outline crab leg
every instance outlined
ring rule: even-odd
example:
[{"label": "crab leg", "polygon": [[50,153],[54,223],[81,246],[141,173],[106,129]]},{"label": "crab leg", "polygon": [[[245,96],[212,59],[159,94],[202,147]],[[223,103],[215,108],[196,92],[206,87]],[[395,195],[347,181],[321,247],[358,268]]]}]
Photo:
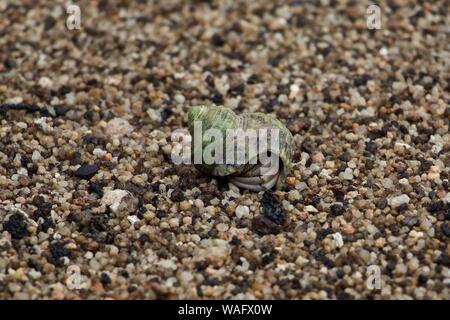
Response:
[{"label": "crab leg", "polygon": [[278,172],[277,174],[251,177],[234,177],[230,179],[232,183],[239,187],[248,189],[254,191],[259,191],[271,189],[276,183],[280,174]]}]

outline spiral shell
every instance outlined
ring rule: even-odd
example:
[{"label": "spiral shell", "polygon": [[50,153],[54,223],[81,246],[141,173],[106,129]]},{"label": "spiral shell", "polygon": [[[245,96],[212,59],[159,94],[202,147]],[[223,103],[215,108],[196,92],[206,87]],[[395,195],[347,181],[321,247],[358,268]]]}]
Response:
[{"label": "spiral shell", "polygon": [[[234,152],[233,156],[234,162],[212,163],[194,163],[197,169],[203,173],[212,176],[227,177],[231,182],[239,187],[255,191],[269,190],[275,186],[278,190],[282,186],[291,166],[292,149],[294,144],[292,133],[277,119],[273,115],[260,113],[243,113],[238,115],[230,109],[222,106],[194,106],[188,113],[189,130],[193,140],[191,148],[193,158],[197,155],[202,153],[213,141],[207,133],[209,129],[215,129],[222,137],[222,147],[225,152]],[[237,140],[241,139],[240,135],[258,131],[258,140],[246,141],[251,145],[257,144],[257,148],[247,147],[244,152],[239,147],[233,148]],[[264,154],[277,160],[277,165],[262,160]],[[201,124],[201,137],[196,136],[195,122]],[[230,132],[237,132],[230,140],[227,134]],[[242,162],[236,161],[239,158]]]}]

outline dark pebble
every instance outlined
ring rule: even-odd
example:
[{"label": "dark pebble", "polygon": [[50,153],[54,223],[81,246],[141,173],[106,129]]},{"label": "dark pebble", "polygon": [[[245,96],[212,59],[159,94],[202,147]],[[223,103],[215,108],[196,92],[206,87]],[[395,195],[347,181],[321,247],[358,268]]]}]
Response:
[{"label": "dark pebble", "polygon": [[278,104],[278,100],[275,98],[274,98],[264,101],[262,106],[264,110],[268,113],[272,113],[274,111],[274,107]]},{"label": "dark pebble", "polygon": [[393,271],[395,268],[397,264],[396,261],[391,259],[392,260],[389,260],[386,266],[386,267],[389,271]]},{"label": "dark pebble", "polygon": [[175,188],[171,194],[170,199],[174,202],[180,202],[184,200],[185,198],[183,191],[179,188]]},{"label": "dark pebble", "polygon": [[44,31],[47,31],[53,28],[56,23],[56,19],[55,18],[51,16],[47,16],[44,20]]},{"label": "dark pebble", "polygon": [[264,254],[261,259],[261,261],[263,265],[267,265],[268,264],[274,260],[274,256],[273,255],[269,253],[270,254]]},{"label": "dark pebble", "polygon": [[104,137],[92,135],[86,135],[83,139],[83,144],[90,145],[88,144],[92,144],[94,146],[102,146],[102,147],[106,146],[107,142],[107,141]]},{"label": "dark pebble", "polygon": [[336,199],[336,201],[341,202],[343,202],[345,197],[345,192],[341,190],[333,190],[334,195]]},{"label": "dark pebble", "polygon": [[317,196],[313,196],[311,200],[311,205],[313,206],[317,206],[320,202],[321,201],[320,197],[316,195]]},{"label": "dark pebble", "polygon": [[404,203],[400,205],[397,209],[398,212],[401,213],[407,210],[408,208],[408,204]]},{"label": "dark pebble", "polygon": [[91,192],[96,193],[99,197],[103,197],[103,183],[101,182],[96,182],[90,181],[88,184],[88,191]]},{"label": "dark pebble", "polygon": [[215,46],[223,46],[225,42],[222,36],[218,35],[219,34],[214,34],[211,38],[211,44]]},{"label": "dark pebble", "polygon": [[86,179],[88,180],[92,178],[98,171],[99,170],[97,166],[98,165],[83,165],[77,169],[74,175],[82,179]]},{"label": "dark pebble", "polygon": [[24,168],[28,168],[28,164],[32,163],[31,162],[31,158],[25,155],[21,157],[21,164]]},{"label": "dark pebble", "polygon": [[214,278],[206,277],[203,283],[204,285],[209,286],[217,286],[221,284],[221,281],[218,279]]},{"label": "dark pebble", "polygon": [[96,86],[98,85],[98,80],[94,78],[93,78],[91,79],[90,79],[86,81],[86,85],[95,87]]},{"label": "dark pebble", "polygon": [[129,274],[128,271],[127,271],[123,269],[119,271],[119,275],[127,279],[129,278]]},{"label": "dark pebble", "polygon": [[161,117],[161,123],[165,123],[168,118],[172,115],[173,115],[173,113],[172,109],[168,108],[164,108],[160,113]]},{"label": "dark pebble", "polygon": [[204,270],[208,267],[208,263],[205,261],[200,261],[195,264],[195,269],[200,272]]},{"label": "dark pebble", "polygon": [[428,277],[425,275],[422,274],[418,276],[417,283],[420,286],[425,286],[428,281]]},{"label": "dark pebble", "polygon": [[310,141],[306,140],[302,142],[301,146],[301,150],[307,153],[311,154],[315,150],[313,145]]},{"label": "dark pebble", "polygon": [[137,287],[135,285],[131,285],[129,286],[128,286],[127,290],[129,293],[133,293],[133,292],[137,291]]},{"label": "dark pebble", "polygon": [[159,188],[161,184],[160,182],[155,182],[150,185],[150,186],[153,192],[158,192],[159,190]]},{"label": "dark pebble", "polygon": [[448,180],[444,180],[442,183],[443,188],[446,190],[448,190],[450,186],[450,182]]},{"label": "dark pebble", "polygon": [[234,97],[235,96],[240,96],[244,95],[245,91],[245,84],[243,83],[239,83],[229,88],[228,93],[229,94]]},{"label": "dark pebble", "polygon": [[270,191],[265,191],[260,202],[262,207],[262,215],[278,225],[282,225],[287,222],[287,217],[286,213],[283,208],[280,200]]},{"label": "dark pebble", "polygon": [[215,238],[216,237],[218,233],[217,229],[213,228],[211,228],[208,232],[208,236],[212,238]]},{"label": "dark pebble", "polygon": [[93,121],[94,117],[94,112],[90,110],[88,110],[83,114],[83,118],[89,121]]},{"label": "dark pebble", "polygon": [[104,272],[102,272],[100,277],[100,281],[104,286],[112,282],[111,281],[111,280],[108,274]]},{"label": "dark pebble", "polygon": [[325,228],[318,230],[316,234],[317,234],[317,238],[320,242],[321,241],[324,239],[329,235],[333,233],[333,231],[329,228]]},{"label": "dark pebble", "polygon": [[40,111],[40,108],[35,104],[30,104],[20,103],[18,104],[1,104],[0,107],[0,114],[5,113],[10,110],[24,110],[27,112],[35,112]]},{"label": "dark pebble", "polygon": [[156,214],[157,218],[161,219],[162,218],[167,216],[167,212],[163,210],[157,210]]},{"label": "dark pebble", "polygon": [[16,213],[15,213],[9,217],[8,221],[4,222],[3,225],[3,229],[9,232],[10,233],[12,238],[18,240],[19,240],[29,235],[27,228],[28,228],[25,218],[22,214]]},{"label": "dark pebble", "polygon": [[371,81],[371,77],[369,76],[370,75],[364,74],[354,79],[354,85],[358,87],[359,86],[365,86],[370,79]]},{"label": "dark pebble", "polygon": [[343,290],[339,290],[336,295],[336,298],[339,300],[348,300],[352,299],[352,296]]},{"label": "dark pebble", "polygon": [[64,246],[68,243],[64,241],[57,241],[49,245],[49,249],[51,256],[49,261],[54,264],[58,266],[62,266],[62,257],[69,257],[71,253],[71,251]]},{"label": "dark pebble", "polygon": [[252,223],[252,229],[255,231],[259,234],[263,235],[268,234],[275,234],[280,233],[282,228],[278,225],[267,218],[263,216],[260,215],[253,218]]},{"label": "dark pebble", "polygon": [[336,216],[342,215],[345,211],[345,209],[342,205],[338,204],[332,204],[330,207],[330,211],[331,215]]},{"label": "dark pebble", "polygon": [[442,232],[445,236],[450,237],[450,225],[449,223],[446,223],[442,224],[441,228]]},{"label": "dark pebble", "polygon": [[54,258],[60,258],[64,256],[69,256],[70,254],[70,250],[65,247],[66,243],[66,242],[57,241],[49,245],[50,252]]},{"label": "dark pebble", "polygon": [[289,130],[293,133],[298,133],[304,131],[308,131],[310,128],[312,123],[310,119],[306,117],[300,117],[290,121],[288,126]]},{"label": "dark pebble", "polygon": [[395,223],[391,225],[390,224],[389,228],[392,234],[392,235],[396,236],[396,237],[400,235],[400,228],[398,224],[396,223]]},{"label": "dark pebble", "polygon": [[150,237],[146,234],[144,234],[140,236],[139,239],[140,244],[143,245],[146,243],[150,242]]},{"label": "dark pebble", "polygon": [[190,172],[181,172],[183,173],[179,174],[179,178],[180,182],[179,185],[182,190],[191,189],[195,187],[196,186],[194,180],[193,182],[192,176]]},{"label": "dark pebble", "polygon": [[261,200],[261,208],[262,206],[261,214],[252,219],[252,227],[257,233],[262,234],[275,234],[281,232],[282,228],[286,225],[287,221],[287,216],[284,210],[280,201],[273,193],[269,191],[265,191]]},{"label": "dark pebble", "polygon": [[251,85],[255,84],[259,82],[259,79],[257,75],[253,74],[247,79],[247,84]]},{"label": "dark pebble", "polygon": [[422,172],[426,172],[430,169],[433,164],[433,162],[432,161],[421,158],[420,160],[419,158],[420,164],[421,162],[420,169]]},{"label": "dark pebble", "polygon": [[61,96],[66,95],[72,91],[72,89],[68,86],[65,85],[61,86],[58,90],[58,94]]},{"label": "dark pebble", "polygon": [[447,253],[443,252],[442,252],[440,256],[437,260],[437,264],[438,263],[447,267],[450,267],[450,257]]},{"label": "dark pebble", "polygon": [[442,210],[444,210],[445,206],[442,200],[440,200],[438,201],[432,202],[428,204],[427,209],[430,213],[434,213],[438,212]]},{"label": "dark pebble", "polygon": [[386,207],[388,203],[387,199],[386,198],[382,198],[377,201],[377,206],[379,209],[383,209],[386,208]]},{"label": "dark pebble", "polygon": [[241,240],[236,236],[235,237],[235,234],[229,242],[230,244],[235,245],[239,245],[241,244]]},{"label": "dark pebble", "polygon": [[334,262],[323,253],[323,251],[319,250],[321,251],[316,252],[313,254],[314,258],[322,264],[326,266],[328,268],[333,268],[334,266]]},{"label": "dark pebble", "polygon": [[32,203],[38,208],[33,212],[32,219],[37,220],[40,218],[47,218],[50,214],[52,206],[52,204],[45,201],[43,197],[41,196],[35,196]]},{"label": "dark pebble", "polygon": [[72,212],[70,212],[67,216],[66,220],[69,222],[77,222],[79,220],[77,216],[77,215]]},{"label": "dark pebble", "polygon": [[345,162],[349,162],[351,159],[351,154],[349,152],[345,152],[343,153],[339,156],[339,158],[340,160]]},{"label": "dark pebble", "polygon": [[16,67],[16,62],[11,57],[7,57],[4,61],[4,65],[7,70],[11,70],[11,69]]},{"label": "dark pebble", "polygon": [[67,106],[63,105],[58,105],[54,107],[54,109],[56,116],[57,116],[61,117],[65,115],[69,109]]},{"label": "dark pebble", "polygon": [[217,92],[211,97],[211,101],[216,104],[220,104],[224,102],[224,100],[222,94],[221,94]]},{"label": "dark pebble", "polygon": [[53,219],[51,217],[47,217],[44,221],[41,226],[43,232],[47,232],[49,228],[54,228],[55,226]]},{"label": "dark pebble", "polygon": [[373,141],[369,141],[367,142],[366,143],[366,150],[372,154],[375,155],[377,152],[377,148],[378,150],[376,143],[372,142]]}]

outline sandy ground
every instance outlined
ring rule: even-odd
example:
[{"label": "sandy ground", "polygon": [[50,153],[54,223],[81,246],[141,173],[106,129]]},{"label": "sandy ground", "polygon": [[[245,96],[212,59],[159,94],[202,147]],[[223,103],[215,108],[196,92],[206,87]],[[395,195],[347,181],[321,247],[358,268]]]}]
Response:
[{"label": "sandy ground", "polygon": [[[65,1],[1,1],[0,6],[0,299],[90,299],[101,298],[128,299],[221,299],[449,299],[450,233],[449,34],[450,18],[448,1],[376,1],[381,9],[381,30],[369,30],[366,25],[367,1],[106,1],[77,1],[81,10],[81,30],[66,29]],[[191,166],[173,164],[170,156],[174,145],[170,137],[174,130],[187,127],[187,113],[192,105],[224,104],[237,112],[260,111],[275,114],[291,131],[295,140],[292,169],[282,190],[258,193],[240,190],[224,181],[202,175]]]}]

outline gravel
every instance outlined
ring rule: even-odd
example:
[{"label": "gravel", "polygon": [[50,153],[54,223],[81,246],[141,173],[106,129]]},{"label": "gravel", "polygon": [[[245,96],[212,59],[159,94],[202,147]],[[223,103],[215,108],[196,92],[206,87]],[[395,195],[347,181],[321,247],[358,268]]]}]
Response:
[{"label": "gravel", "polygon": [[81,165],[75,172],[75,176],[80,178],[89,180],[90,179],[98,172],[98,168],[97,165]]},{"label": "gravel", "polygon": [[11,215],[7,221],[3,223],[3,229],[7,231],[11,236],[14,239],[19,240],[27,236],[28,236],[27,224],[25,219],[23,215],[18,213],[13,213],[15,214]]}]

